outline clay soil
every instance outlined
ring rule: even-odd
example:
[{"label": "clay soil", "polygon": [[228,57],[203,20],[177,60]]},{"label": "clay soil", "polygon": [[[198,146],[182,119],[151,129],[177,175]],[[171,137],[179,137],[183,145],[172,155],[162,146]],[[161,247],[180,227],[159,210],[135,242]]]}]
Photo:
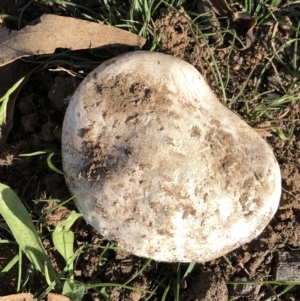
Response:
[{"label": "clay soil", "polygon": [[[224,301],[228,300],[255,301],[263,301],[283,290],[285,286],[271,285],[242,285],[224,284],[229,281],[265,280],[300,280],[300,275],[291,268],[290,273],[279,277],[278,270],[281,258],[290,258],[299,253],[300,242],[300,126],[296,121],[292,138],[285,140],[281,139],[277,132],[278,126],[286,132],[291,123],[272,123],[264,116],[251,123],[251,117],[255,112],[255,107],[261,104],[265,99],[257,98],[256,103],[249,104],[250,112],[245,109],[245,102],[252,97],[255,83],[266,63],[266,58],[272,54],[271,35],[276,31],[275,43],[278,47],[293,37],[294,33],[279,25],[275,30],[273,24],[257,28],[255,32],[257,39],[249,50],[241,51],[234,48],[230,54],[225,40],[223,47],[213,49],[216,62],[219,66],[222,77],[226,78],[229,67],[231,76],[226,92],[228,100],[236,94],[252,71],[252,76],[242,95],[230,108],[236,112],[256,129],[266,139],[273,149],[280,166],[282,175],[282,196],[278,212],[263,232],[258,238],[221,258],[202,264],[196,264],[192,272],[181,285],[180,300]],[[27,206],[34,222],[40,221],[40,230],[43,234],[43,243],[57,272],[64,268],[64,262],[53,246],[49,232],[49,227],[53,229],[58,222],[65,219],[76,207],[70,202],[47,214],[45,212],[70,196],[63,176],[50,170],[46,163],[46,156],[20,157],[20,155],[47,149],[59,150],[52,161],[57,168],[62,169],[60,152],[61,144],[61,132],[64,115],[70,97],[82,79],[78,76],[72,76],[66,72],[54,72],[46,68],[33,74],[21,91],[16,102],[12,129],[5,144],[0,148],[0,182],[10,186]],[[139,271],[147,261],[124,252],[111,249],[105,252],[100,263],[101,246],[105,246],[108,242],[81,219],[73,228],[76,237],[75,250],[85,244],[84,252],[76,259],[75,272],[76,280],[85,283],[124,283]],[[204,58],[210,60],[210,53],[201,39],[197,45],[188,30],[187,19],[180,14],[163,9],[154,24],[161,36],[157,51],[177,56],[194,65],[204,76],[209,84],[218,96],[223,100],[223,96]],[[163,283],[150,300],[161,300],[165,287],[176,280],[178,264],[152,263],[128,285],[147,290],[153,289],[159,281]],[[282,62],[274,60],[262,79],[259,92],[274,90],[277,96],[284,94],[282,86],[288,87],[291,74],[285,65],[291,64],[292,48],[287,46],[281,53]],[[112,301],[127,300],[145,300],[145,293],[109,287],[106,290]],[[0,296],[16,293],[17,267],[13,267],[0,280]],[[0,244],[0,266],[1,270],[19,251],[15,244]],[[297,100],[288,104],[272,116],[277,119],[284,114],[285,119],[299,118],[299,106]],[[23,289],[34,294],[40,291],[45,284],[42,276],[34,273],[32,283],[27,283]],[[300,300],[300,288],[296,286],[287,293],[275,300],[293,301]],[[45,12],[45,6],[40,6],[38,2],[31,5],[27,17],[33,18]],[[88,290],[82,300],[105,300],[104,297],[92,290]],[[9,231],[3,226],[0,230],[0,238],[14,240]],[[96,1],[81,1],[83,5],[89,5],[92,9]],[[23,280],[29,264],[24,257],[24,266]],[[172,287],[167,296],[167,300],[174,300]],[[281,77],[281,85],[276,82],[275,69]],[[182,275],[189,265],[181,264]],[[74,70],[75,74],[80,75],[79,70]]]}]

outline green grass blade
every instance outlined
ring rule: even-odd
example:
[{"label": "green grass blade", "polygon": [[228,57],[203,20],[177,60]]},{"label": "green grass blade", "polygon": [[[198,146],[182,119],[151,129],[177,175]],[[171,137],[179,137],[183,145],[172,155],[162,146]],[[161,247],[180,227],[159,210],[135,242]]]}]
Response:
[{"label": "green grass blade", "polygon": [[152,291],[146,290],[139,288],[128,286],[122,284],[116,283],[99,283],[95,284],[82,284],[84,285],[86,289],[92,289],[106,287],[116,287],[122,289],[127,289],[131,291],[134,291],[146,293],[152,293],[150,292]]},{"label": "green grass blade", "polygon": [[17,263],[19,259],[19,255],[15,255],[13,259],[12,258],[8,264],[6,264],[6,265],[0,272],[0,278],[4,276],[5,276],[6,273]]},{"label": "green grass blade", "polygon": [[45,275],[46,274],[45,265],[46,264],[50,279],[53,281],[56,277],[56,275],[36,230],[28,213],[26,209],[21,201],[11,188],[5,185],[0,183],[0,213],[3,217],[8,225],[16,240],[22,250],[31,262],[34,264],[35,268]]},{"label": "green grass blade", "polygon": [[26,77],[22,77],[19,81],[12,86],[6,93],[5,95],[0,98],[0,102],[2,103],[0,107],[0,126],[2,126],[6,121],[6,114],[7,106],[9,99],[10,95],[19,87],[25,78]]},{"label": "green grass blade", "polygon": [[277,132],[278,136],[284,141],[290,140],[292,137],[294,133],[295,126],[295,122],[293,122],[290,127],[288,133],[285,135],[281,129],[278,129]]},{"label": "green grass blade", "polygon": [[23,260],[22,255],[23,255],[22,253],[22,249],[20,245],[19,246],[19,256],[18,267],[18,271],[17,288],[17,292],[20,292],[22,276],[22,264]]},{"label": "green grass blade", "polygon": [[[44,299],[46,295],[56,287],[61,281],[66,280],[66,278],[64,278],[65,274],[69,271],[70,268],[68,263],[63,270],[59,273],[54,281],[49,285],[47,289],[42,292],[41,294],[37,295],[38,300]],[[79,256],[79,254],[83,253],[83,251],[86,247],[86,244],[84,244],[78,248],[74,253],[72,257],[69,261],[72,262]]]},{"label": "green grass blade", "polygon": [[277,296],[273,296],[263,301],[275,301],[279,300],[278,298],[293,288],[296,285],[288,285],[281,293],[277,294],[275,295]]},{"label": "green grass blade", "polygon": [[20,154],[19,156],[26,157],[36,156],[46,154],[48,154],[47,159],[47,164],[49,168],[55,172],[63,175],[63,172],[54,166],[52,162],[52,158],[53,156],[58,154],[59,152],[60,151],[49,149],[45,149],[47,150],[43,150],[31,153],[24,154]]},{"label": "green grass blade", "polygon": [[161,301],[165,301],[167,296],[170,289],[170,281],[167,287],[166,287],[162,296]]},{"label": "green grass blade", "polygon": [[66,220],[59,222],[54,231],[52,234],[53,243],[57,250],[63,257],[67,264],[71,265],[70,266],[69,272],[71,280],[73,280],[73,263],[72,258],[74,254],[74,249],[73,251],[74,243],[74,234],[70,229],[71,227],[78,218],[82,216],[82,214],[79,214],[74,211],[73,210]]},{"label": "green grass blade", "polygon": [[75,283],[71,280],[67,279],[64,284],[63,290],[62,293],[65,296],[69,297],[71,300],[76,301],[81,301],[85,292],[85,288],[83,285]]},{"label": "green grass blade", "polygon": [[147,260],[147,261],[141,269],[136,273],[126,282],[123,284],[125,285],[129,284],[131,282],[137,277],[141,274],[142,274],[145,269],[149,266],[152,260],[150,259]]},{"label": "green grass blade", "polygon": [[48,154],[53,152],[54,154],[54,150],[52,149],[45,149],[47,150],[42,150],[30,153],[25,154],[21,154],[18,156],[22,157],[26,157],[37,156],[45,154]]},{"label": "green grass blade", "polygon": [[55,172],[59,174],[62,174],[63,176],[63,172],[54,166],[51,160],[52,158],[55,154],[56,153],[50,153],[47,157],[47,163],[49,168]]},{"label": "green grass blade", "polygon": [[194,268],[195,264],[195,262],[190,262],[192,263],[189,263],[188,267],[182,278],[181,283],[183,283],[190,274]]}]

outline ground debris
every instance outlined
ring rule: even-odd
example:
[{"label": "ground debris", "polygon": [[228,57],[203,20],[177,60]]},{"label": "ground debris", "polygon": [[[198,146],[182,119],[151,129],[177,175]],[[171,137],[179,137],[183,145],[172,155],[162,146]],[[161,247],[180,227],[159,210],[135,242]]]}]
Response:
[{"label": "ground debris", "polygon": [[298,251],[292,251],[288,252],[280,251],[282,252],[278,252],[277,264],[275,270],[275,280],[280,281],[299,281],[300,279],[300,252]]}]

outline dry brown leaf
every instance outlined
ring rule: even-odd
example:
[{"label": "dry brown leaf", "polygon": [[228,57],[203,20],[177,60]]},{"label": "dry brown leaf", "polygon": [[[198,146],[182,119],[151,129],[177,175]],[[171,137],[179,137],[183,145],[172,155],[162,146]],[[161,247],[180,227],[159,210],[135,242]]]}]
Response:
[{"label": "dry brown leaf", "polygon": [[0,129],[0,147],[5,143],[12,126],[14,107],[17,96],[29,77],[30,69],[25,63],[17,59],[21,57],[42,54],[48,54],[54,52],[56,48],[68,48],[72,50],[119,45],[141,46],[145,43],[145,39],[129,32],[114,27],[76,19],[67,17],[62,17],[55,15],[43,15],[34,26],[28,26],[21,30],[9,32],[6,28],[0,26],[0,98],[17,82],[25,75],[25,78],[19,87],[10,95],[6,113],[6,119]]},{"label": "dry brown leaf", "polygon": [[256,20],[251,16],[247,13],[241,12],[234,12],[230,7],[226,1],[227,0],[199,0],[199,2],[205,2],[205,6],[210,6],[211,9],[217,14],[221,16],[226,16],[232,19],[233,22],[237,24],[242,31],[245,32],[246,42],[246,46],[242,48],[236,48],[241,51],[242,51],[246,50],[251,47],[251,46],[255,39],[255,37],[253,33],[253,30],[256,24]]},{"label": "dry brown leaf", "polygon": [[232,18],[233,16],[233,12],[225,0],[207,0],[207,1],[210,5],[211,9],[217,14],[221,16],[227,16]]},{"label": "dry brown leaf", "polygon": [[101,47],[116,45],[141,46],[145,44],[145,39],[132,33],[115,27],[77,19],[68,17],[63,17],[55,15],[43,15],[38,19],[36,24],[31,26],[27,26],[23,29],[19,31],[13,31],[9,32],[6,28],[0,27],[0,66],[5,65],[19,58],[33,55],[48,54],[53,53],[56,48],[67,48],[73,50]]},{"label": "dry brown leaf", "polygon": [[19,293],[21,294],[16,294],[0,297],[0,301],[37,301],[37,299],[33,297],[33,295],[29,293]]},{"label": "dry brown leaf", "polygon": [[[14,294],[6,296],[0,297],[0,301],[37,301],[37,299],[33,297],[33,295],[29,293],[21,293],[17,294]],[[65,296],[59,294],[49,293],[47,297],[47,300],[50,301],[71,301],[71,299]]]},{"label": "dry brown leaf", "polygon": [[253,30],[257,23],[255,19],[253,17],[246,13],[242,12],[235,12],[234,15],[233,21],[245,32],[247,33],[245,35],[246,39],[246,43],[245,47],[241,48],[238,48],[238,50],[243,51],[249,49],[255,40],[255,36],[254,35]]}]

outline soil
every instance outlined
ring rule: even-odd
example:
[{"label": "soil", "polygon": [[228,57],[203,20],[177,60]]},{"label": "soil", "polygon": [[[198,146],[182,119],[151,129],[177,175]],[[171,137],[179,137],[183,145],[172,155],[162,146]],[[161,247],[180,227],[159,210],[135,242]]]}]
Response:
[{"label": "soil", "polygon": [[[47,149],[61,150],[61,132],[64,113],[71,96],[82,79],[73,76],[68,72],[55,72],[45,69],[33,74],[21,91],[16,102],[12,129],[5,144],[1,147],[0,160],[0,182],[10,186],[28,207],[34,222],[40,221],[40,230],[43,235],[43,243],[57,273],[64,268],[64,262],[53,246],[48,227],[53,228],[59,221],[64,220],[75,207],[71,202],[50,211],[59,201],[67,200],[70,196],[63,176],[48,169],[45,154],[27,158],[19,155]],[[180,292],[181,300],[226,301],[229,297],[243,301],[263,301],[283,290],[284,286],[266,285],[224,285],[227,281],[264,280],[276,279],[278,261],[282,252],[298,253],[300,246],[300,159],[300,127],[296,121],[292,137],[287,140],[281,139],[277,133],[278,126],[287,132],[290,125],[286,120],[293,118],[299,119],[299,107],[297,103],[291,102],[272,116],[278,121],[284,115],[284,120],[275,124],[261,117],[256,124],[250,124],[266,139],[273,149],[280,166],[282,175],[282,197],[278,211],[270,223],[258,238],[221,258],[202,264],[196,264],[192,272],[181,284]],[[230,69],[231,79],[226,88],[227,100],[236,97],[248,76],[252,71],[251,77],[243,92],[230,107],[250,123],[256,118],[258,113],[255,108],[274,95],[284,95],[284,89],[290,84],[291,74],[286,66],[290,66],[293,47],[285,47],[280,54],[281,60],[274,60],[272,64],[268,64],[268,59],[273,53],[271,39],[278,48],[294,36],[292,32],[280,24],[260,26],[255,32],[257,39],[251,49],[242,51],[228,47],[228,40],[224,39],[222,47],[212,49],[221,75],[225,79]],[[82,220],[72,228],[76,236],[75,250],[85,244],[84,253],[80,254],[76,262],[75,271],[76,280],[86,283],[124,283],[142,269],[147,260],[116,249],[109,249],[102,255],[102,247],[110,243]],[[158,51],[180,57],[193,65],[201,72],[217,95],[225,102],[223,92],[207,63],[212,60],[204,41],[199,40],[200,45],[195,43],[183,11],[181,14],[171,11],[163,10],[154,25],[161,36]],[[152,290],[158,282],[162,283],[150,300],[161,300],[166,285],[176,281],[178,264],[157,263],[152,261],[129,285],[138,288]],[[2,277],[0,284],[0,296],[16,293],[18,270],[14,267]],[[112,301],[127,300],[142,300],[146,293],[111,287],[106,289]],[[0,244],[0,264],[1,270],[18,252],[18,248],[12,244]],[[42,14],[52,12],[53,7],[46,7],[34,1],[25,12],[27,18],[33,19]],[[40,275],[34,274],[32,283],[25,283],[22,291],[39,292],[46,284]],[[296,286],[278,300],[287,301],[300,300],[300,288]],[[88,290],[82,300],[104,300],[104,296],[92,290]],[[257,86],[259,93],[273,90],[245,106],[247,99],[253,99],[254,91]],[[0,237],[4,239],[14,239],[1,221]],[[51,160],[57,168],[62,169],[59,150]],[[96,1],[76,1],[93,9]],[[23,262],[23,280],[29,263],[24,257]],[[183,263],[180,267],[182,276],[189,266]],[[7,1],[0,1],[0,9],[4,11]],[[174,300],[171,288],[166,300]],[[11,6],[7,12],[13,15],[14,11]],[[266,68],[262,79],[259,74]],[[292,280],[288,273],[285,280]],[[75,74],[81,75],[78,69]],[[276,72],[280,75],[280,79],[276,76]],[[291,16],[290,21],[296,22]]]}]

